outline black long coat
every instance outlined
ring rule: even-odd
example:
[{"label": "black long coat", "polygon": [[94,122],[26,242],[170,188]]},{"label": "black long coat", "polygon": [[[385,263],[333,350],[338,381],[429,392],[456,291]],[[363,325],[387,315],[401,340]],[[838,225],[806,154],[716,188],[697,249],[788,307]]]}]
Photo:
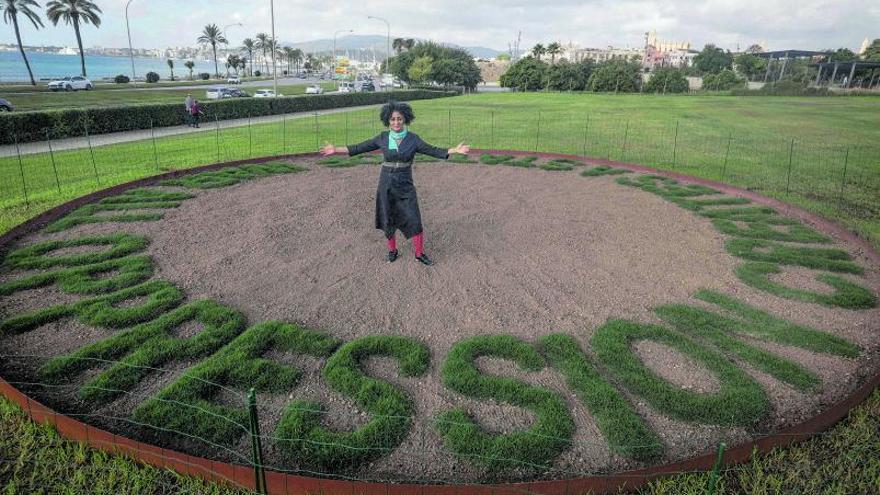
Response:
[{"label": "black long coat", "polygon": [[[398,229],[404,234],[407,239],[423,231],[416,190],[412,178],[412,166],[393,168],[383,166],[377,187],[375,225],[377,229],[383,230],[387,238],[391,238]],[[396,150],[389,150],[388,131],[384,131],[375,137],[358,144],[347,146],[350,156],[381,149],[386,163],[412,163],[416,152],[441,159],[448,159],[448,153],[446,149],[435,147],[425,142],[415,133],[409,131]]]}]

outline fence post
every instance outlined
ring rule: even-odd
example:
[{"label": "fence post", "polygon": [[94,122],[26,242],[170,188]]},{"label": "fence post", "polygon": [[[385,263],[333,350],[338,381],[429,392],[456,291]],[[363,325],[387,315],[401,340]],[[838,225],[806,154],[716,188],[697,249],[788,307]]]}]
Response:
[{"label": "fence post", "polygon": [[220,154],[219,131],[219,121],[218,117],[215,112],[215,133],[216,155],[217,157],[216,162],[220,163]]},{"label": "fence post", "polygon": [[495,149],[494,139],[495,133],[495,121],[494,110],[492,110],[491,113],[491,124],[490,145],[490,149]]},{"label": "fence post", "polygon": [[265,473],[263,469],[262,452],[256,404],[255,388],[251,388],[247,396],[249,415],[254,469],[255,491],[260,494],[266,494],[266,484]]},{"label": "fence post", "polygon": [[846,148],[842,179],[840,193],[839,198],[838,209],[842,209],[842,205],[845,187],[846,179],[846,174],[848,162],[848,159],[850,148],[848,145]]},{"label": "fence post", "polygon": [[345,117],[344,134],[344,141],[347,145],[349,142],[349,114],[346,110],[346,112],[344,112]]},{"label": "fence post", "polygon": [[157,173],[160,170],[158,156],[157,147],[154,130],[154,123],[152,119],[150,119],[150,124],[151,138],[153,147],[154,155],[154,159]]},{"label": "fence post", "polygon": [[793,158],[794,138],[792,138],[790,147],[789,160],[787,175],[786,188],[786,194],[788,195],[790,191],[790,181],[792,166]]},{"label": "fence post", "polygon": [[725,177],[726,169],[728,162],[731,145],[732,137],[732,132],[729,135],[725,157],[722,170],[721,177],[720,181],[723,182]]},{"label": "fence post", "polygon": [[314,151],[316,151],[320,149],[319,135],[319,130],[318,113],[316,112],[314,113],[315,133],[315,146]]},{"label": "fence post", "polygon": [[54,157],[54,153],[51,144],[50,132],[48,128],[46,128],[46,132],[47,142],[49,150],[51,161],[56,181],[56,183],[59,194],[61,194],[60,183],[58,175],[56,163]]},{"label": "fence post", "polygon": [[451,130],[451,109],[448,109],[447,127],[448,133],[448,137],[447,141],[450,147],[452,147]]},{"label": "fence post", "polygon": [[583,150],[582,154],[585,159],[587,155],[587,146],[588,134],[590,122],[590,115],[588,114],[586,119],[584,136],[583,143]]},{"label": "fence post", "polygon": [[625,157],[626,147],[628,136],[629,122],[627,119],[625,126],[625,132],[622,147],[621,161],[625,161]]},{"label": "fence post", "polygon": [[679,122],[680,121],[676,120],[675,132],[674,137],[673,155],[672,162],[672,168],[675,168],[676,164],[677,141],[677,139],[679,128]]},{"label": "fence post", "polygon": [[282,114],[282,155],[287,153],[286,152],[286,114]]},{"label": "fence post", "polygon": [[13,132],[14,139],[15,143],[20,170],[22,182],[24,196],[26,204],[26,208],[29,208],[29,200],[27,192],[25,177],[23,168],[23,164],[21,156],[20,149],[17,139],[17,134]]},{"label": "fence post", "polygon": [[248,127],[249,147],[248,158],[252,158],[253,157],[252,146],[252,138],[251,119],[251,115],[249,112],[248,117]]},{"label": "fence post", "polygon": [[84,120],[84,130],[87,140],[89,150],[94,172],[95,174],[97,184],[101,185],[100,184],[100,180],[94,156],[88,128],[87,120]]},{"label": "fence post", "polygon": [[538,114],[536,132],[536,138],[535,151],[537,154],[539,145],[540,133],[541,113],[539,110]]},{"label": "fence post", "polygon": [[718,447],[716,459],[708,482],[707,491],[708,495],[714,495],[717,488],[717,482],[722,461],[724,452],[726,448],[726,443],[720,442]]}]

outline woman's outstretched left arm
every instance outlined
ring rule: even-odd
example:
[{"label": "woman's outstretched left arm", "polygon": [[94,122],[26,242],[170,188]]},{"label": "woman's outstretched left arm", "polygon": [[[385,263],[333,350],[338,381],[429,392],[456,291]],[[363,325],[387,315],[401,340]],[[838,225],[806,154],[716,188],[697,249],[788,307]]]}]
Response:
[{"label": "woman's outstretched left arm", "polygon": [[469,151],[469,146],[462,143],[453,148],[445,149],[433,146],[420,139],[417,145],[417,152],[423,154],[446,160],[450,154],[458,153],[459,154],[467,154]]}]

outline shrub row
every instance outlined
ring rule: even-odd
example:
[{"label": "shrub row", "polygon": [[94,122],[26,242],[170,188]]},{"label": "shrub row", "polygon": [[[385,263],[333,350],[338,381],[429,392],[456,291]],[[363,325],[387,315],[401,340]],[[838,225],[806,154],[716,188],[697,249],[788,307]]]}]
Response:
[{"label": "shrub row", "polygon": [[[8,113],[0,116],[0,145],[45,140],[84,136],[87,132],[92,135],[135,130],[182,125],[186,120],[185,108],[182,101],[178,103],[154,104],[96,108],[68,109],[34,112]],[[241,98],[201,102],[201,107],[208,119],[222,120],[273,115],[384,103],[390,98],[398,100],[409,100],[429,99],[458,95],[455,91],[405,90],[388,93],[356,93],[317,95],[304,95],[276,98]]]}]

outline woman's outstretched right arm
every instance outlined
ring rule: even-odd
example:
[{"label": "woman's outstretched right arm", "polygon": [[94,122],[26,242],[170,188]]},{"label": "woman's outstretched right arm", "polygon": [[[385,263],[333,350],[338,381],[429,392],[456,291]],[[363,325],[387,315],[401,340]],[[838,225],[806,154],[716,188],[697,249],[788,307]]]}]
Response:
[{"label": "woman's outstretched right arm", "polygon": [[375,137],[354,145],[338,147],[326,142],[324,146],[320,151],[321,154],[325,156],[331,155],[337,153],[346,153],[350,156],[354,156],[360,154],[380,149],[380,136]]}]

